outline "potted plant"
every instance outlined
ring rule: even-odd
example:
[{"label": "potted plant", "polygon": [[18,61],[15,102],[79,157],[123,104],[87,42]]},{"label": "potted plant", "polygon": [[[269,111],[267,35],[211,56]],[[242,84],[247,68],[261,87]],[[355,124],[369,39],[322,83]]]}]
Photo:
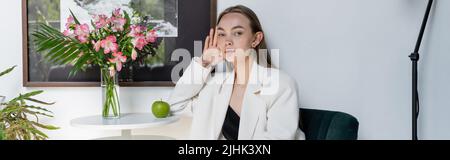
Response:
[{"label": "potted plant", "polygon": [[[39,116],[53,117],[52,112],[40,106],[32,105],[26,102],[33,102],[37,104],[46,105],[51,105],[55,104],[42,101],[32,98],[32,97],[37,95],[43,93],[42,89],[37,91],[33,91],[25,94],[19,94],[19,96],[7,102],[1,102],[0,105],[1,106],[0,113],[0,140],[44,140],[48,138],[46,134],[39,130],[39,128],[42,129],[54,130],[60,128],[50,125],[46,125],[39,122]],[[12,71],[16,66],[14,66],[0,73],[0,77]],[[35,118],[35,120],[30,120],[29,117]]]}]

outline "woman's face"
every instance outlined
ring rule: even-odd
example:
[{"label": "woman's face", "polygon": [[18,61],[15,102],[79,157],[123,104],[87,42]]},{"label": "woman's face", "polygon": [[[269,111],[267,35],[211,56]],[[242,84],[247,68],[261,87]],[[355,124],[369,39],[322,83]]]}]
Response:
[{"label": "woman's face", "polygon": [[225,57],[228,62],[234,62],[236,57],[248,56],[249,49],[253,48],[252,45],[255,46],[260,43],[255,39],[257,39],[255,35],[252,31],[250,25],[250,20],[242,14],[238,13],[229,13],[224,15],[220,21],[217,27],[218,45],[219,49],[225,54]]}]

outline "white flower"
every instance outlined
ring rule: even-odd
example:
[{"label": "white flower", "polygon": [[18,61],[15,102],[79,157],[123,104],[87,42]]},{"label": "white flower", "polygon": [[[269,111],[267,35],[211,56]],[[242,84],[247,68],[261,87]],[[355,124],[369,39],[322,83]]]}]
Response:
[{"label": "white flower", "polygon": [[132,17],[131,20],[131,24],[138,24],[142,22],[142,18],[140,17]]}]

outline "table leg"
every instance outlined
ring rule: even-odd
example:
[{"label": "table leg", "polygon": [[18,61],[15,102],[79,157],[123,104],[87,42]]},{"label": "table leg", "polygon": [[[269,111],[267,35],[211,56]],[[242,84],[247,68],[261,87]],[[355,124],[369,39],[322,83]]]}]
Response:
[{"label": "table leg", "polygon": [[126,137],[131,137],[131,130],[127,129],[129,130],[121,130],[121,136]]}]

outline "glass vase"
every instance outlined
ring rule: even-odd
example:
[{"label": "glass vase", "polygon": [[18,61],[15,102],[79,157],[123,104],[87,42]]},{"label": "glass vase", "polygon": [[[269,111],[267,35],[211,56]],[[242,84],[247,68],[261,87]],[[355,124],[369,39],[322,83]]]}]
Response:
[{"label": "glass vase", "polygon": [[105,69],[101,69],[101,76],[102,98],[102,114],[103,118],[119,118],[120,116],[119,87],[118,78],[119,76],[117,72],[114,72],[114,74],[111,74],[109,69],[107,68]]}]

